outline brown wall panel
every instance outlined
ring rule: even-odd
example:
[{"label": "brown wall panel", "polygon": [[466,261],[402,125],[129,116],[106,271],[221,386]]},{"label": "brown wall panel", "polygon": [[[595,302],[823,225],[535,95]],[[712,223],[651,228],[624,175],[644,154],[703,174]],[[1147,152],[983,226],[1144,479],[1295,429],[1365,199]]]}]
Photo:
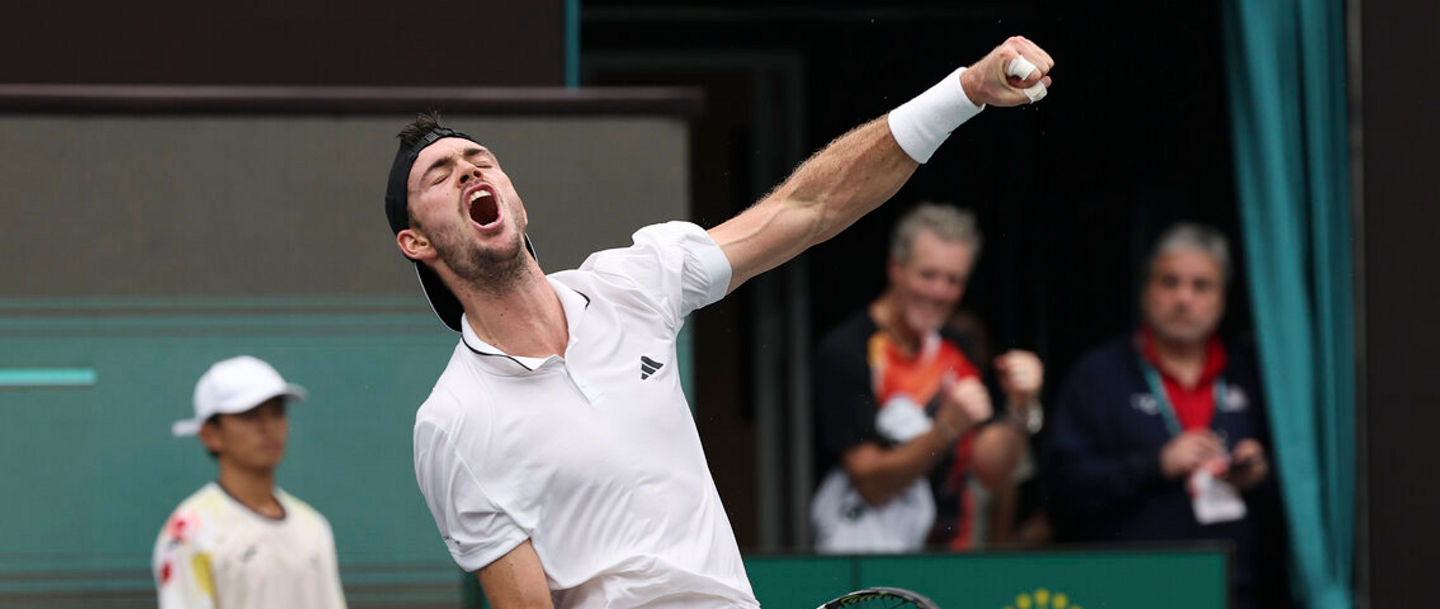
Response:
[{"label": "brown wall panel", "polygon": [[0,56],[11,58],[0,66],[0,82],[27,83],[414,85],[551,86],[564,84],[564,0],[436,2],[304,0],[277,2],[160,1],[55,3],[24,0],[6,4],[5,35],[0,37]]},{"label": "brown wall panel", "polygon": [[[314,296],[413,295],[420,302],[413,274],[398,253],[381,211],[385,179],[395,148],[394,134],[408,116],[9,116],[0,116],[0,225],[7,229],[0,256],[23,264],[0,265],[0,280],[6,298]],[[591,251],[630,244],[630,234],[641,226],[688,216],[688,129],[683,117],[626,116],[525,118],[453,114],[445,123],[474,135],[493,149],[524,200],[542,266],[547,272],[575,267]]]}]

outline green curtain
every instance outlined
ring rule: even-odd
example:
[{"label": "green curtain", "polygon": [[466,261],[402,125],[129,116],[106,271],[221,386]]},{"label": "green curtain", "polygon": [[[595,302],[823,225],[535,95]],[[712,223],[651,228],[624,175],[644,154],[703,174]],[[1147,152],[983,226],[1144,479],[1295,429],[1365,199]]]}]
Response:
[{"label": "green curtain", "polygon": [[1290,528],[1293,581],[1297,598],[1305,607],[1329,609],[1351,608],[1355,512],[1355,379],[1345,69],[1345,26],[1342,2],[1319,0],[1223,0],[1224,32],[1237,185],[1256,328],[1273,431],[1272,448]]}]

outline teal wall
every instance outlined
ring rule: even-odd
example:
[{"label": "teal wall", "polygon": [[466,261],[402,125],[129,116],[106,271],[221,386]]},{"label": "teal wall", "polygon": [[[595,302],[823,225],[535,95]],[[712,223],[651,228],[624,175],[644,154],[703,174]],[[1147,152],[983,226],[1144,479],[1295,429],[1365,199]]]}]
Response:
[{"label": "teal wall", "polygon": [[[272,362],[286,377],[307,387],[312,397],[291,409],[292,441],[278,483],[326,514],[334,527],[342,564],[449,561],[413,481],[410,434],[414,413],[443,367],[456,341],[415,298],[369,300],[167,301],[72,302],[61,309],[9,303],[10,315],[0,315],[0,378],[20,379],[0,386],[0,406],[6,423],[0,427],[0,477],[9,492],[0,507],[0,548],[7,564],[36,568],[144,568],[157,531],[171,508],[214,475],[215,467],[195,438],[172,438],[170,422],[191,416],[193,383],[211,362],[237,354],[252,354]],[[25,372],[39,369],[89,371],[94,382],[48,386],[44,377],[25,385]]]}]

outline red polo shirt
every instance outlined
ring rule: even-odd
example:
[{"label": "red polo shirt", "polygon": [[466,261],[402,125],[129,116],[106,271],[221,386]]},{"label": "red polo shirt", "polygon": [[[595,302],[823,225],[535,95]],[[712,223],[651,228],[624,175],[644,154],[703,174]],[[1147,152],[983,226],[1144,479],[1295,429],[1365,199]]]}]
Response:
[{"label": "red polo shirt", "polygon": [[1142,356],[1160,373],[1168,397],[1183,430],[1209,429],[1215,412],[1214,383],[1227,366],[1227,355],[1219,336],[1212,336],[1208,343],[1205,363],[1197,382],[1192,387],[1185,387],[1161,365],[1154,344],[1153,332],[1144,325],[1139,331]]}]

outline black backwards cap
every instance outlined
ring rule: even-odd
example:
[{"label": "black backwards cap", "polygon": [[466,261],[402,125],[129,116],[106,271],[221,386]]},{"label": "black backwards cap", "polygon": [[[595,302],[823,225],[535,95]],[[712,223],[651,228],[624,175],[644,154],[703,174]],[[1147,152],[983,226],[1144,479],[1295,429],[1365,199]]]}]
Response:
[{"label": "black backwards cap", "polygon": [[[426,147],[443,138],[456,137],[480,144],[475,138],[454,130],[437,126],[433,128],[411,146],[407,146],[403,140],[400,144],[390,170],[385,200],[387,219],[394,234],[411,227],[408,211],[408,178],[413,165],[418,156]],[[457,298],[434,271],[420,261],[410,259],[414,265],[423,291],[432,309],[442,322],[453,331],[460,332],[463,307]],[[532,257],[538,259],[528,234],[524,236],[525,246]]]}]

